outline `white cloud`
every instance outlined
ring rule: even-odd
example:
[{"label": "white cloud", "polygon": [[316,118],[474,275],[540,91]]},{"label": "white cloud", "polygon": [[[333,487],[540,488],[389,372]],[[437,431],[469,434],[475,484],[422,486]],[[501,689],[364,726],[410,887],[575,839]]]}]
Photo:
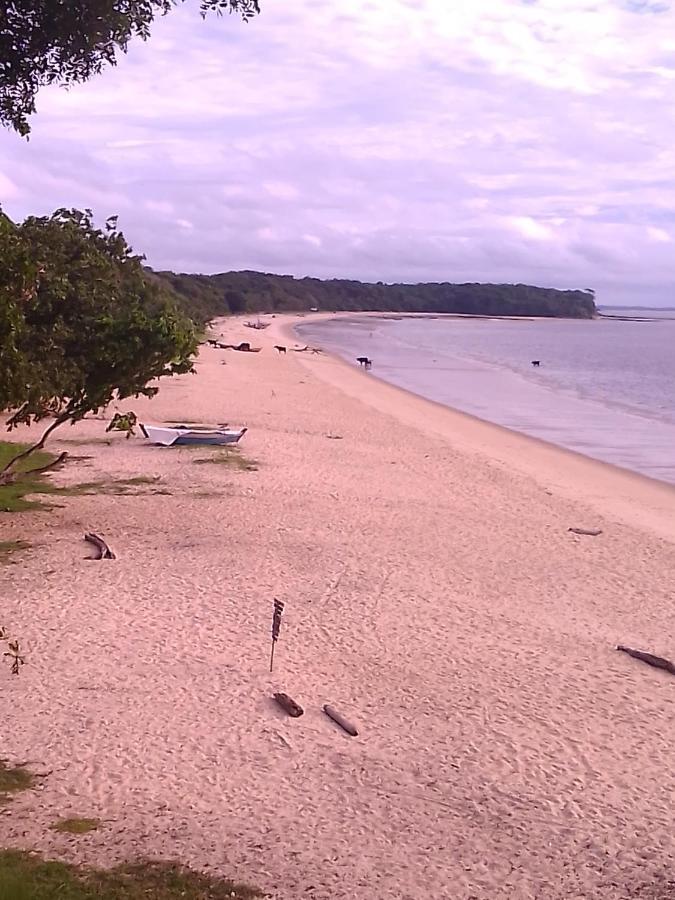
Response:
[{"label": "white cloud", "polygon": [[511,223],[514,229],[525,237],[537,240],[549,240],[552,236],[551,229],[530,217],[525,216],[511,217]]},{"label": "white cloud", "polygon": [[662,228],[652,227],[648,227],[647,230],[648,235],[653,241],[661,243],[670,243],[672,239],[669,233]]},{"label": "white cloud", "polygon": [[145,208],[152,212],[155,212],[166,215],[170,215],[174,213],[174,204],[164,201],[149,200],[144,203]]},{"label": "white cloud", "polygon": [[668,112],[675,68],[675,12],[654,0],[639,5],[621,0],[479,0],[449,4],[446,0],[341,0],[264,2],[262,15],[246,26],[233,17],[202,22],[193,0],[157,23],[149,43],[136,43],[117,68],[67,92],[52,88],[41,93],[29,144],[6,132],[0,136],[0,198],[15,217],[64,205],[93,206],[101,219],[116,211],[128,237],[158,267],[208,271],[247,268],[382,280],[450,279],[531,281],[549,284],[597,286],[600,301],[619,296],[623,285],[640,285],[645,270],[666,293],[675,276],[670,244],[675,220],[675,124]]}]

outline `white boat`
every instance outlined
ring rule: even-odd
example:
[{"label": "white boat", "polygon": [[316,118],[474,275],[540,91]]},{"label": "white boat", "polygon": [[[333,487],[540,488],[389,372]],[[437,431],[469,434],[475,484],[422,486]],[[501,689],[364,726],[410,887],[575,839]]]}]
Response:
[{"label": "white boat", "polygon": [[246,432],[248,428],[235,429],[186,426],[164,427],[139,424],[145,437],[154,443],[164,446],[169,446],[191,444],[200,444],[223,445],[237,443]]}]

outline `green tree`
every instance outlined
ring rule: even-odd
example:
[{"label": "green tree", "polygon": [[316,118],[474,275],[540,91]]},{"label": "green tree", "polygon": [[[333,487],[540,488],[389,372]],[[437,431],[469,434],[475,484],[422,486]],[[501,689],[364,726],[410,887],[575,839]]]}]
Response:
[{"label": "green tree", "polygon": [[63,422],[75,422],[115,401],[138,395],[153,396],[158,388],[151,383],[159,377],[190,372],[198,340],[193,323],[177,310],[167,288],[144,272],[142,258],[134,254],[111,218],[102,231],[94,227],[91,211],[59,210],[49,217],[27,219],[17,226],[4,217],[0,221],[0,411],[9,412],[8,428],[52,418],[39,443],[11,461],[0,474],[0,480],[8,481],[18,459],[41,448],[49,434]]},{"label": "green tree", "polygon": [[[28,117],[35,112],[35,97],[41,87],[52,84],[66,85],[85,81],[116,61],[118,52],[126,52],[130,40],[136,37],[147,40],[153,19],[169,12],[183,0],[42,0],[6,0],[0,4],[0,121],[25,136],[30,132]],[[259,12],[259,0],[200,0],[201,14],[230,12],[240,14],[246,21]]]}]

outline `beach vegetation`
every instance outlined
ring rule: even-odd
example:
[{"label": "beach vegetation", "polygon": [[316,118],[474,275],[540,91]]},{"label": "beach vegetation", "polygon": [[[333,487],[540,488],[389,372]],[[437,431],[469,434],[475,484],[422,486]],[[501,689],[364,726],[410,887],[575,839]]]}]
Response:
[{"label": "beach vegetation", "polygon": [[[41,451],[23,457],[18,464],[20,477],[0,485],[0,512],[19,512],[38,509],[48,509],[52,504],[43,500],[45,496],[58,497],[81,496],[100,494],[122,496],[142,493],[163,494],[171,494],[168,490],[160,485],[161,476],[151,475],[141,475],[128,478],[79,482],[69,485],[59,486],[47,480],[45,469],[55,458],[53,454]],[[3,465],[3,460],[13,459],[30,445],[0,441],[0,469]],[[0,542],[0,562],[4,559]],[[8,544],[5,553],[12,552]],[[9,544],[20,544],[23,542],[9,542]]]},{"label": "beach vegetation", "polygon": [[8,562],[10,559],[12,554],[26,550],[31,547],[31,543],[21,540],[16,540],[12,541],[0,541],[0,564]]},{"label": "beach vegetation", "polygon": [[52,830],[57,832],[78,835],[85,834],[99,829],[101,823],[99,819],[95,818],[82,818],[72,817],[59,820],[52,825]]},{"label": "beach vegetation", "polygon": [[0,484],[0,512],[19,512],[44,506],[37,499],[29,499],[30,495],[52,493],[56,488],[45,479],[45,469],[57,459],[53,454],[42,451],[36,451],[29,455],[22,455],[31,445],[0,440],[0,471],[4,471],[12,460],[18,459],[15,472],[18,477]]},{"label": "beach vegetation", "polygon": [[256,461],[246,457],[236,448],[222,448],[209,457],[197,458],[192,461],[196,464],[201,465],[211,464],[227,466],[240,471],[258,471],[258,465]]},{"label": "beach vegetation", "polygon": [[[127,479],[99,480],[100,481],[83,482],[61,487],[55,487],[51,492],[66,496],[83,496],[97,494],[120,495],[136,494],[142,492],[138,488],[157,485],[161,480],[161,476],[135,476]],[[167,493],[164,489],[160,489],[148,491],[153,494],[160,493]]]},{"label": "beach vegetation", "polygon": [[136,434],[135,428],[139,420],[133,410],[125,413],[116,412],[106,428],[106,433],[113,431],[121,432],[125,434],[127,440]]},{"label": "beach vegetation", "polygon": [[[10,766],[4,761],[0,759],[0,805],[6,803],[12,795],[18,792],[31,789],[34,785],[35,781],[35,776],[23,766]],[[1,884],[0,882],[0,898],[1,896]]]},{"label": "beach vegetation", "polygon": [[[143,0],[139,2],[121,2],[117,0],[87,0],[83,2],[50,4],[40,0],[15,0],[4,5],[0,33],[0,122],[25,137],[31,132],[28,119],[36,110],[36,96],[41,87],[54,84],[66,86],[86,81],[109,66],[115,65],[120,54],[125,53],[132,39],[149,39],[152,22],[181,4],[185,0]],[[202,13],[236,13],[247,21],[259,12],[259,0],[198,0]]]},{"label": "beach vegetation", "polygon": [[109,870],[86,868],[55,861],[46,861],[33,854],[11,850],[0,851],[0,900],[98,900],[253,900],[264,896],[259,890],[226,879],[202,874],[175,863],[167,862],[146,862],[122,866]]},{"label": "beach vegetation", "polygon": [[51,431],[66,423],[72,424],[107,407],[112,402],[139,395],[152,396],[159,390],[154,382],[160,377],[190,372],[197,343],[195,324],[177,309],[168,290],[145,273],[141,257],[134,255],[112,217],[101,230],[95,227],[91,211],[59,209],[49,217],[30,217],[18,226],[0,214],[0,411],[8,412],[8,429],[49,419],[50,423],[39,440],[0,467],[0,484],[13,481],[25,474],[24,460],[42,449]]}]

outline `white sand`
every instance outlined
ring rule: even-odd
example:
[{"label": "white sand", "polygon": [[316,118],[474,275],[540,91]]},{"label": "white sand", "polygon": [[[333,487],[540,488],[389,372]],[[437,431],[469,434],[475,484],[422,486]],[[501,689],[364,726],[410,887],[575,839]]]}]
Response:
[{"label": "white sand", "polygon": [[[60,484],[157,474],[161,482],[138,487],[138,496],[97,495],[59,499],[60,510],[1,517],[2,537],[31,539],[35,548],[1,571],[3,623],[21,638],[30,662],[17,679],[0,672],[4,703],[2,756],[51,772],[40,792],[21,795],[0,816],[0,844],[35,848],[64,858],[104,864],[140,856],[168,857],[257,884],[281,900],[491,900],[495,898],[623,898],[645,883],[674,875],[672,743],[675,679],[614,651],[617,641],[675,658],[675,490],[507,432],[410,396],[330,357],[274,353],[289,322],[279,317],[267,332],[252,332],[233,319],[219,325],[218,333],[264,346],[255,356],[204,348],[195,375],[166,382],[155,400],[126,403],[149,422],[192,420],[248,425],[241,452],[259,462],[257,472],[194,463],[214,450],[154,448],[141,439],[78,447],[54,439],[54,445],[89,457],[55,476]],[[65,815],[103,818],[102,830],[77,839],[49,831],[49,825]],[[88,528],[106,534],[120,558],[114,562],[87,562],[82,535]],[[273,597],[287,603],[275,674],[267,674]],[[329,701],[357,723],[361,734],[350,740],[320,712]],[[285,690],[307,710],[300,720],[290,720],[268,699],[274,690]],[[103,421],[90,421],[61,433],[64,440],[105,438]],[[601,537],[575,537],[568,526],[602,527]]]}]

